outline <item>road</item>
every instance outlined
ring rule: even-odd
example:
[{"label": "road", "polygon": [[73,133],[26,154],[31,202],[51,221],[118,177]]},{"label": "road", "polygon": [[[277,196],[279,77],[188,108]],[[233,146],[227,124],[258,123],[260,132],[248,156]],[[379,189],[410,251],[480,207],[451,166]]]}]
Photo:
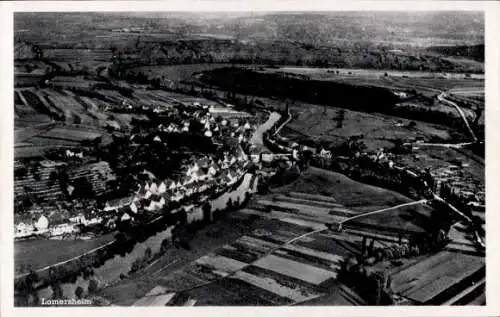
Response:
[{"label": "road", "polygon": [[452,106],[456,108],[462,118],[468,129],[474,141],[475,142],[479,141],[478,140],[467,119],[462,109],[455,103],[446,99],[446,94],[442,91],[437,97],[437,99],[441,102],[445,103]]},{"label": "road", "polygon": [[349,221],[350,221],[364,217],[381,213],[398,209],[403,207],[422,204],[426,203],[428,200],[424,199],[423,200],[415,201],[398,205],[387,208],[371,211],[353,216],[344,220],[339,223],[338,231],[342,230],[342,225]]},{"label": "road", "polygon": [[432,146],[441,147],[458,149],[474,144],[474,142],[466,142],[464,143],[453,144],[439,143],[421,143],[417,145],[419,146]]}]

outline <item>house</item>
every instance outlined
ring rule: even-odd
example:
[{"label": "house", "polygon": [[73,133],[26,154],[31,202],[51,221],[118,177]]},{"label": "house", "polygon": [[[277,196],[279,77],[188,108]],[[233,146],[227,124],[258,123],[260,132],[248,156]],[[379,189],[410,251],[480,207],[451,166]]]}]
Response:
[{"label": "house", "polygon": [[208,158],[204,157],[202,158],[197,160],[196,163],[197,164],[199,168],[205,168],[209,166],[210,162],[210,160]]},{"label": "house", "polygon": [[15,238],[20,238],[28,236],[32,234],[33,234],[35,227],[34,229],[33,225],[28,225],[22,222],[17,225],[15,234]]},{"label": "house", "polygon": [[115,211],[119,208],[130,204],[133,199],[133,197],[124,197],[126,198],[117,199],[107,202],[106,201],[105,208],[102,210],[107,211]]},{"label": "house", "polygon": [[146,194],[150,191],[144,187],[140,187],[140,188],[136,193],[138,197],[142,197],[141,198],[146,196]]},{"label": "house", "polygon": [[172,191],[175,190],[176,186],[177,187],[175,182],[171,180],[169,181],[168,182],[168,189]]},{"label": "house", "polygon": [[56,236],[65,234],[69,234],[78,232],[79,230],[76,226],[66,223],[64,223],[56,226],[50,229],[50,232],[51,236]]},{"label": "house", "polygon": [[130,215],[126,213],[125,213],[121,216],[120,221],[124,222],[126,221],[130,221],[131,219]]},{"label": "house", "polygon": [[184,198],[184,195],[179,191],[180,192],[176,192],[174,196],[173,194],[170,198],[171,201],[176,201],[178,202]]},{"label": "house", "polygon": [[137,214],[139,209],[138,208],[136,202],[134,202],[130,204],[129,207],[132,213]]},{"label": "house", "polygon": [[34,225],[35,228],[40,231],[41,230],[47,229],[49,225],[49,222],[47,218],[43,215],[41,215],[38,220]]},{"label": "house", "polygon": [[157,182],[152,182],[152,184],[150,186],[149,191],[153,194],[158,194],[158,187],[156,183]]},{"label": "house", "polygon": [[209,167],[208,171],[208,175],[211,176],[215,176],[217,174],[217,170],[215,166],[215,164],[213,164]]},{"label": "house", "polygon": [[84,224],[86,223],[86,219],[84,215],[80,213],[77,216],[69,218],[69,221],[73,223]]},{"label": "house", "polygon": [[202,169],[201,169],[194,175],[196,176],[196,180],[200,180],[202,181],[208,179],[209,175],[207,175],[207,173]]},{"label": "house", "polygon": [[166,184],[163,182],[162,181],[158,187],[158,193],[160,194],[164,194],[166,192],[167,188]]},{"label": "house", "polygon": [[196,173],[197,171],[198,173],[199,168],[198,164],[196,162],[190,167],[189,167],[186,173],[186,176],[190,176]]}]

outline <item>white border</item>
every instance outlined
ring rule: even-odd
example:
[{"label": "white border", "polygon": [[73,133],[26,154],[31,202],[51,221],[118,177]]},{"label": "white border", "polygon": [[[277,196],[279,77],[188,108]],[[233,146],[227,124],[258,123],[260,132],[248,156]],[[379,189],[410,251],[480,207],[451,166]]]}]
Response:
[{"label": "white border", "polygon": [[[499,91],[500,55],[498,31],[500,27],[496,21],[500,16],[500,6],[498,2],[490,1],[340,1],[269,1],[234,1],[230,0],[210,1],[178,0],[180,1],[74,1],[4,2],[0,3],[0,50],[0,95],[3,101],[0,107],[1,132],[0,137],[0,171],[2,186],[0,191],[1,231],[1,271],[0,280],[2,288],[0,292],[1,316],[30,316],[34,313],[38,316],[53,316],[57,314],[79,316],[100,315],[105,314],[109,316],[165,315],[182,315],[201,314],[220,317],[233,315],[246,316],[318,316],[330,315],[351,316],[500,316],[500,276],[499,272],[500,240],[499,228],[500,198],[497,184],[500,174],[499,152],[495,149],[500,148],[500,119]],[[13,88],[13,12],[20,11],[152,11],[204,11],[208,12],[221,11],[414,11],[429,11],[467,11],[472,10],[485,12],[486,67],[486,157],[486,196],[487,204],[486,221],[487,243],[487,284],[487,306],[443,307],[297,307],[259,307],[231,308],[225,307],[157,308],[116,307],[106,308],[13,308],[13,234],[12,229],[13,215],[11,211],[13,207]]]}]

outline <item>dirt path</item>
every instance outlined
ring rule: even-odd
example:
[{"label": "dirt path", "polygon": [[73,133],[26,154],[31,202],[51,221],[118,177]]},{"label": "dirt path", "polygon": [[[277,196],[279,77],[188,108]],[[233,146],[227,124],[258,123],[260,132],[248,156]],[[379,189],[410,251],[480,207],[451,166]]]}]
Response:
[{"label": "dirt path", "polygon": [[479,141],[478,140],[476,136],[468,122],[466,117],[462,109],[455,103],[446,99],[446,96],[444,92],[441,92],[437,97],[440,102],[443,102],[456,108],[467,127],[474,141],[475,142]]},{"label": "dirt path", "polygon": [[416,201],[402,204],[395,206],[387,208],[371,211],[353,216],[353,217],[348,218],[339,223],[339,231],[342,230],[342,225],[349,221],[350,221],[367,216],[368,216],[385,212],[395,210],[399,208],[409,206],[421,204],[425,203],[429,200],[424,199],[422,200]]}]

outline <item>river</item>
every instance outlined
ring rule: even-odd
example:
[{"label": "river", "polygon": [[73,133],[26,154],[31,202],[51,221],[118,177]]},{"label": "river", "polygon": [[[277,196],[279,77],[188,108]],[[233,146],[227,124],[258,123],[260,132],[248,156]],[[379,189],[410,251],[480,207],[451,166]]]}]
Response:
[{"label": "river", "polygon": [[274,124],[281,118],[280,114],[276,112],[272,112],[269,117],[267,121],[258,127],[249,142],[260,148],[264,146],[263,139],[263,134],[268,130],[273,127]]}]

